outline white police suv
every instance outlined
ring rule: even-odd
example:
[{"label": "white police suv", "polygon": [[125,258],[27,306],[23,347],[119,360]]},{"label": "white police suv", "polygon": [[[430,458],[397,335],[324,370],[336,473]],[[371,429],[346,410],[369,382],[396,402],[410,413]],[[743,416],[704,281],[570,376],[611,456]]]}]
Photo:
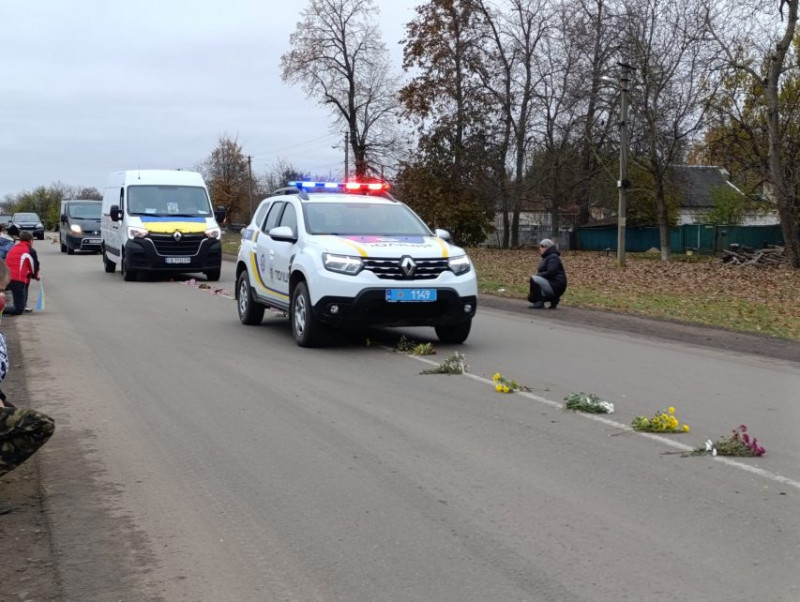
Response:
[{"label": "white police suv", "polygon": [[288,312],[294,337],[300,346],[315,346],[325,326],[345,327],[375,325],[388,326],[433,326],[441,342],[459,344],[467,340],[477,304],[477,279],[473,265],[463,250],[448,243],[449,235],[444,229],[432,232],[408,206],[392,197],[384,183],[357,183],[290,182],[288,187],[280,189],[261,202],[250,224],[244,229],[236,267],[236,296],[239,318],[244,325],[261,324],[265,307]]}]

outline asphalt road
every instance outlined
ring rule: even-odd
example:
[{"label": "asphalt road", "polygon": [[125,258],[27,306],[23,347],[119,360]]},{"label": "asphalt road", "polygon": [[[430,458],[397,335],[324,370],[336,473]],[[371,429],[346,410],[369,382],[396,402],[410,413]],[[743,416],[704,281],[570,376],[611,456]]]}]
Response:
[{"label": "asphalt road", "polygon": [[[606,331],[568,322],[568,305],[553,313],[481,309],[463,352],[470,370],[466,376],[420,375],[456,349],[438,346],[438,355],[419,359],[391,351],[396,331],[350,337],[318,350],[295,346],[286,319],[270,314],[259,328],[240,325],[233,300],[232,264],[224,265],[222,281],[205,290],[181,281],[123,282],[120,274],[104,274],[99,256],[66,256],[46,242],[36,244],[42,259],[47,304],[45,313],[17,318],[30,403],[57,418],[57,433],[39,455],[58,581],[64,600],[343,601],[715,601],[800,599],[800,404],[800,363]],[[736,460],[680,455],[744,422],[768,449],[765,457]],[[624,428],[636,414],[649,415],[672,404],[691,433],[659,437],[634,433]],[[593,392],[616,404],[617,413],[600,419],[563,412],[560,406],[566,393]],[[531,393],[496,394],[490,383],[496,371],[531,388]],[[406,335],[434,341],[432,330],[408,329]]]}]

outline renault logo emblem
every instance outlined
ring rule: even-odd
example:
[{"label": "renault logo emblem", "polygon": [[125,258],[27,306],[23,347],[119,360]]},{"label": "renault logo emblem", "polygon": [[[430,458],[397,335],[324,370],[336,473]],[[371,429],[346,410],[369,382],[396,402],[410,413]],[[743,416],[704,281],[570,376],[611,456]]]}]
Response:
[{"label": "renault logo emblem", "polygon": [[174,238],[175,242],[180,242],[182,235],[180,231],[175,231],[173,235],[173,240]]},{"label": "renault logo emblem", "polygon": [[400,267],[402,271],[406,278],[410,278],[412,277],[417,266],[416,262],[412,258],[408,256],[404,256],[401,260]]}]

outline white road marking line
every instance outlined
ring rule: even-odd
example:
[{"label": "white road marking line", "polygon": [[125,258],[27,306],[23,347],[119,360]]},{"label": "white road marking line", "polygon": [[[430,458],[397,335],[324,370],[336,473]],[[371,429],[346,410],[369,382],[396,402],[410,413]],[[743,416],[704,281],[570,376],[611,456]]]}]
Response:
[{"label": "white road marking line", "polygon": [[[586,419],[592,420],[623,431],[629,431],[635,435],[647,438],[684,452],[690,452],[696,449],[665,436],[654,433],[635,431],[629,426],[604,417],[600,415],[581,412],[574,412]],[[747,464],[732,458],[719,455],[710,459],[784,485],[790,486],[800,490],[800,482],[770,471]],[[526,391],[515,391],[513,395],[520,395],[553,408],[563,409],[563,404]],[[471,379],[493,387],[493,381],[487,378],[467,372],[462,375]],[[420,356],[404,354],[411,359],[437,367],[439,363]],[[386,350],[395,351],[393,348],[385,347]]]}]

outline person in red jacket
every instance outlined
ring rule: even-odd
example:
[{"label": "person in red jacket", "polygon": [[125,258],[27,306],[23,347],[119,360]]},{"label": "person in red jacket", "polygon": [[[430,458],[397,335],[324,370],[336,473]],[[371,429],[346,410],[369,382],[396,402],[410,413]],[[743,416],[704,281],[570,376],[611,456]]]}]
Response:
[{"label": "person in red jacket", "polygon": [[31,233],[27,231],[22,231],[18,241],[8,253],[5,260],[8,267],[11,279],[9,287],[12,293],[14,308],[6,308],[6,313],[10,315],[20,315],[26,310],[29,286],[31,279],[40,280],[38,255],[33,248],[33,238]]}]

